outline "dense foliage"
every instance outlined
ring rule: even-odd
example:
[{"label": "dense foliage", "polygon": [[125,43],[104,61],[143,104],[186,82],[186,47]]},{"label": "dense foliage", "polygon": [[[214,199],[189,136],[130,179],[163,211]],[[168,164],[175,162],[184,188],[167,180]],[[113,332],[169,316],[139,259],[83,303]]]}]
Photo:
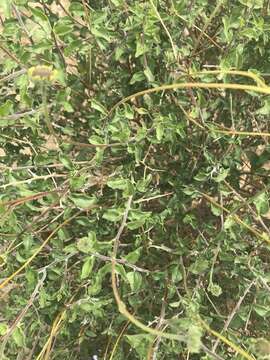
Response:
[{"label": "dense foliage", "polygon": [[[269,325],[270,309],[269,232],[269,123],[270,103],[267,91],[270,51],[269,0],[104,0],[92,1],[32,0],[0,0],[1,101],[0,106],[0,258],[1,274],[0,295],[0,359],[102,359],[107,360],[156,359],[270,359]],[[119,311],[112,287],[111,272],[116,249],[116,287],[129,313],[149,328],[179,336],[179,341],[144,331]],[[266,89],[264,94],[251,89],[210,88],[212,83],[253,85]],[[209,89],[191,85],[187,88],[159,89],[160,85],[185,82],[209,84]],[[123,98],[143,90],[157,88],[153,92],[135,96],[113,108]],[[255,77],[248,78],[246,73],[228,74],[229,70],[253,71]]]}]

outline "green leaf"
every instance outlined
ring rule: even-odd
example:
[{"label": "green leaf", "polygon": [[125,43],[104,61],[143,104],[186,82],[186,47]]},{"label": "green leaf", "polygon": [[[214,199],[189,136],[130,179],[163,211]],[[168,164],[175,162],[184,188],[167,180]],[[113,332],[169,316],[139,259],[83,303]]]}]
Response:
[{"label": "green leaf", "polygon": [[144,70],[144,73],[146,77],[149,82],[154,82],[155,80],[153,73],[152,73],[150,68],[149,67],[145,67],[147,68]]},{"label": "green leaf", "polygon": [[95,196],[90,197],[90,196],[82,194],[73,194],[69,196],[69,199],[79,208],[83,209],[87,209],[93,207],[97,202],[97,200]]},{"label": "green leaf", "polygon": [[94,256],[88,256],[83,264],[81,272],[81,278],[82,280],[88,278],[89,275],[92,271],[95,261],[95,260]]},{"label": "green leaf", "polygon": [[108,186],[113,189],[116,189],[125,190],[127,186],[128,180],[124,179],[112,179],[114,180],[110,180],[107,182],[107,186]]},{"label": "green leaf", "polygon": [[14,106],[12,101],[11,100],[7,100],[5,103],[0,106],[0,116],[3,117],[9,115],[13,110],[13,106]]},{"label": "green leaf", "polygon": [[94,145],[100,145],[104,144],[104,142],[103,138],[100,138],[102,137],[95,135],[93,135],[89,137],[89,142]]},{"label": "green leaf", "polygon": [[69,7],[69,10],[70,12],[75,14],[81,16],[85,14],[85,10],[82,4],[78,2],[74,1],[73,0]]},{"label": "green leaf", "polygon": [[264,0],[239,0],[240,3],[248,7],[248,8],[259,9],[263,8],[264,2]]},{"label": "green leaf", "polygon": [[105,107],[98,101],[96,99],[92,99],[91,102],[91,107],[96,110],[103,114],[103,115],[107,115],[107,111]]},{"label": "green leaf", "polygon": [[192,353],[199,353],[200,351],[201,343],[202,331],[201,327],[200,327],[196,325],[190,325],[188,329],[187,340],[187,346],[188,350]]},{"label": "green leaf", "polygon": [[158,123],[156,126],[156,133],[157,139],[158,141],[162,140],[162,138],[164,134],[164,127],[162,123]]},{"label": "green leaf", "polygon": [[96,238],[96,234],[92,231],[90,232],[89,232],[87,237],[80,238],[77,243],[77,246],[78,250],[84,253],[90,253],[96,250],[97,242]]},{"label": "green leaf", "polygon": [[65,166],[63,167],[65,167],[70,170],[73,168],[73,164],[71,160],[68,156],[64,154],[60,154],[59,157],[60,162]]},{"label": "green leaf", "polygon": [[73,25],[71,24],[66,24],[60,21],[54,26],[54,30],[55,32],[58,36],[62,36],[72,32],[73,28]]},{"label": "green leaf", "polygon": [[135,250],[129,253],[125,257],[126,261],[130,263],[135,264],[139,259],[142,251],[142,247],[140,247]]},{"label": "green leaf", "polygon": [[222,169],[217,176],[216,176],[212,178],[216,181],[215,182],[219,183],[226,179],[227,176],[229,175],[230,169]]},{"label": "green leaf", "polygon": [[131,289],[133,292],[139,290],[141,286],[142,282],[142,277],[140,273],[136,272],[128,272],[126,275],[130,285]]},{"label": "green leaf", "polygon": [[269,205],[268,196],[266,192],[264,192],[260,194],[261,195],[255,197],[254,201],[253,201],[260,216],[261,215],[266,214],[269,210]]},{"label": "green leaf", "polygon": [[270,314],[270,310],[268,306],[258,305],[260,304],[256,304],[252,307],[253,309],[259,316],[264,317],[268,316]]},{"label": "green leaf", "polygon": [[228,216],[225,221],[224,224],[224,229],[226,229],[226,230],[231,228],[231,227],[235,225],[235,221],[233,217],[232,216]]},{"label": "green leaf", "polygon": [[133,230],[137,229],[143,226],[145,222],[145,219],[142,218],[142,219],[131,221],[127,223],[127,225],[128,229]]},{"label": "green leaf", "polygon": [[0,4],[0,8],[3,12],[3,13],[7,19],[8,18],[11,16],[11,8],[12,2],[11,4],[10,0],[2,0]]},{"label": "green leaf", "polygon": [[18,347],[24,347],[25,345],[25,336],[23,331],[22,331],[21,327],[17,326],[12,333],[12,337]]},{"label": "green leaf", "polygon": [[137,72],[135,73],[134,73],[130,81],[128,82],[132,85],[136,83],[136,82],[140,82],[145,80],[144,73],[142,72]]},{"label": "green leaf", "polygon": [[36,18],[42,21],[46,22],[48,21],[48,17],[45,14],[41,8],[37,7],[33,8],[35,7],[28,7],[35,18]]},{"label": "green leaf", "polygon": [[103,214],[102,218],[106,219],[107,220],[112,222],[116,222],[118,221],[122,218],[123,214],[123,209],[119,208],[114,208],[116,209],[109,209]]},{"label": "green leaf", "polygon": [[138,191],[142,192],[146,192],[148,187],[150,184],[152,180],[152,174],[150,174],[152,173],[148,174],[146,178],[138,181],[136,184],[136,187]]},{"label": "green leaf", "polygon": [[209,262],[207,260],[203,259],[197,259],[189,268],[190,272],[192,272],[194,274],[200,274],[204,273],[208,268],[209,270]]},{"label": "green leaf", "polygon": [[107,182],[107,186],[108,186],[113,189],[123,190],[124,191],[123,195],[126,197],[132,195],[134,192],[134,188],[130,180],[126,179],[112,179]]},{"label": "green leaf", "polygon": [[110,0],[116,7],[121,6],[124,4],[124,0]]},{"label": "green leaf", "polygon": [[212,215],[219,216],[223,213],[222,209],[217,206],[215,206],[215,205],[211,203],[211,212],[214,214]]},{"label": "green leaf", "polygon": [[91,32],[95,37],[103,39],[109,42],[110,42],[111,38],[110,36],[104,28],[99,28],[91,27]]},{"label": "green leaf", "polygon": [[142,42],[141,38],[138,38],[136,42],[136,49],[135,58],[136,58],[144,54],[147,50],[145,47],[144,43]]},{"label": "green leaf", "polygon": [[143,333],[145,334],[127,335],[125,335],[125,337],[130,345],[136,352],[138,355],[140,360],[145,360],[147,356],[147,352],[150,344],[153,342],[153,338],[155,338],[151,335],[147,334]]},{"label": "green leaf", "polygon": [[1,322],[0,325],[0,336],[3,336],[7,333],[8,329],[8,325],[5,323]]},{"label": "green leaf", "polygon": [[73,190],[80,190],[85,184],[87,180],[87,177],[82,175],[83,176],[78,176],[70,178],[70,185]]}]

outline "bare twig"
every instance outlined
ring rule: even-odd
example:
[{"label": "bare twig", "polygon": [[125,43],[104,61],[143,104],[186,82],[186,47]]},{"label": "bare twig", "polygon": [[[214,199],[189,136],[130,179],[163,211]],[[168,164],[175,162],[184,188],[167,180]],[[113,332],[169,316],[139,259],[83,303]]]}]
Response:
[{"label": "bare twig", "polygon": [[0,188],[2,189],[6,189],[6,188],[11,186],[13,187],[19,185],[32,183],[30,182],[34,181],[41,180],[46,180],[50,178],[57,177],[62,177],[60,178],[67,177],[67,175],[65,174],[54,174],[56,173],[51,174],[42,176],[35,176],[31,178],[19,181],[15,181],[10,183],[1,185]]},{"label": "bare twig", "polygon": [[81,26],[85,27],[87,25],[79,21],[71,15],[71,14],[64,6],[61,2],[62,1],[56,0],[57,5],[59,5],[65,14],[69,17],[76,23]]},{"label": "bare twig", "polygon": [[24,69],[17,71],[10,74],[0,79],[0,83],[11,80],[20,76],[26,73],[27,71],[27,69]]},{"label": "bare twig", "polygon": [[133,202],[136,203],[149,202],[149,201],[164,197],[170,196],[174,194],[174,192],[167,192],[169,193],[162,194],[147,198],[142,198],[135,201]]},{"label": "bare twig", "polygon": [[[162,304],[160,314],[159,320],[156,326],[156,329],[159,330],[163,328],[164,331],[168,325],[167,323],[164,327],[163,325],[165,317],[165,313],[167,301],[167,295],[168,289],[166,286],[164,296],[162,300]],[[157,355],[159,346],[161,341],[161,337],[159,336],[155,338],[150,347],[148,351],[148,360],[157,360]]]},{"label": "bare twig", "polygon": [[[146,273],[150,273],[150,271],[146,269],[144,269],[128,262],[124,259],[115,259],[117,263],[119,263],[131,268],[136,271]],[[92,253],[92,255],[102,260],[107,261],[112,261],[112,258],[108,256],[102,255],[98,253]]]},{"label": "bare twig", "polygon": [[34,45],[33,39],[32,38],[29,32],[24,23],[20,13],[15,5],[16,4],[12,4],[12,7],[14,11],[16,18],[17,16],[18,21],[22,28],[25,33],[29,39],[32,45]]},{"label": "bare twig", "polygon": [[31,307],[38,293],[40,288],[43,284],[46,277],[46,272],[47,271],[43,270],[43,275],[41,279],[38,282],[27,304],[26,305],[19,314],[16,319],[10,327],[6,334],[1,338],[2,343],[1,348],[1,358],[3,358],[4,350],[7,342],[9,338],[12,334],[15,329],[20,323],[30,307]]},{"label": "bare twig", "polygon": [[33,109],[33,110],[26,111],[21,113],[18,113],[10,115],[5,116],[1,116],[1,119],[8,120],[18,120],[28,115],[32,115],[40,111],[42,111],[42,109],[36,109],[38,110]]},{"label": "bare twig", "polygon": [[[240,298],[232,311],[228,317],[224,325],[222,332],[228,331],[227,330],[230,324],[240,307],[243,301],[251,288],[257,281],[257,279],[254,279],[245,290],[243,295]],[[212,352],[213,350],[214,354],[219,344],[220,340],[218,337],[212,348]]]},{"label": "bare twig", "polygon": [[2,45],[0,45],[0,49],[4,52],[14,61],[19,65],[22,67],[24,67],[23,65],[17,57],[9,51],[10,50],[6,48]]},{"label": "bare twig", "polygon": [[201,349],[207,354],[215,360],[223,360],[225,359],[216,354],[203,344],[201,344]]}]

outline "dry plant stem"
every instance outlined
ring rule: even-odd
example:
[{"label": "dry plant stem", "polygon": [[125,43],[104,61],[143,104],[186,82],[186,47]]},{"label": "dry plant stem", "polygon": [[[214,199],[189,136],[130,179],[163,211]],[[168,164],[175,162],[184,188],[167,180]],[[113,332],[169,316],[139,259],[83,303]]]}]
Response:
[{"label": "dry plant stem", "polygon": [[23,265],[7,278],[2,282],[0,284],[0,289],[4,288],[13,278],[24,270],[33,260],[42,250],[47,244],[50,240],[58,231],[60,229],[68,223],[75,218],[81,213],[84,211],[82,210],[81,210],[75,214],[71,217],[67,219],[56,228],[51,233],[45,240],[41,245]]},{"label": "dry plant stem", "polygon": [[27,71],[26,69],[22,69],[22,70],[17,71],[10,74],[0,79],[0,83],[11,80],[26,73]]},{"label": "dry plant stem", "polygon": [[19,181],[16,181],[6,184],[0,186],[0,189],[5,189],[10,186],[15,187],[18,185],[24,184],[28,184],[32,182],[32,181],[43,180],[47,180],[47,179],[56,177],[59,178],[67,177],[67,174],[59,174],[53,173],[53,174],[41,176],[35,176],[31,178]]},{"label": "dry plant stem", "polygon": [[[263,188],[263,189],[258,191],[255,195],[248,197],[250,198],[246,200],[244,199],[242,204],[239,205],[234,208],[230,213],[230,215],[235,215],[237,211],[244,207],[248,207],[250,210],[250,204],[258,197],[265,192],[269,190],[270,186],[270,183]],[[231,186],[226,180],[224,180],[224,184],[232,191],[237,194],[239,198],[242,199],[241,195],[238,194]],[[268,228],[260,218],[259,220],[261,224],[264,228],[269,235],[269,230]],[[256,217],[258,217],[257,213],[256,212],[252,210],[253,214],[255,214]]]},{"label": "dry plant stem", "polygon": [[238,131],[229,129],[225,130],[221,129],[212,129],[212,128],[208,130],[211,131],[222,134],[233,135],[247,136],[262,137],[270,137],[270,133],[266,132],[256,132]]},{"label": "dry plant stem", "polygon": [[[107,343],[105,349],[103,357],[103,360],[107,360],[107,355],[109,351],[110,346],[112,341],[112,335],[110,335]],[[108,328],[110,329],[112,328],[113,320],[110,323],[110,324]]]},{"label": "dry plant stem", "polygon": [[41,332],[41,328],[39,328],[37,335],[35,335],[34,339],[35,339],[32,345],[32,348],[28,356],[25,360],[31,360],[33,359],[33,355],[37,344],[39,340],[39,336]]},{"label": "dry plant stem", "polygon": [[183,259],[183,256],[180,256],[180,263],[182,268],[182,272],[183,280],[184,289],[187,295],[190,297],[190,291],[187,285],[187,274]]},{"label": "dry plant stem", "polygon": [[[148,356],[147,360],[157,360],[157,354],[159,346],[161,339],[161,337],[156,337],[150,346],[148,352]],[[159,320],[156,326],[156,329],[159,330],[161,329],[165,318],[165,313],[167,301],[167,294],[168,290],[166,285],[165,292],[163,299],[161,309]],[[163,331],[165,328],[164,326]]]},{"label": "dry plant stem", "polygon": [[[133,269],[135,271],[136,271],[149,274],[150,272],[149,270],[145,269],[142,268],[127,262],[125,259],[116,259],[116,262],[120,264],[122,264]],[[92,253],[90,254],[104,261],[112,261],[112,259],[111,257],[102,255],[98,253]]]},{"label": "dry plant stem", "polygon": [[[190,88],[221,89],[226,89],[248,91],[253,91],[264,94],[270,94],[270,87],[266,86],[259,86],[230,83],[215,83],[188,82],[184,83],[180,83],[160,86],[135,93],[119,101],[116,105],[112,107],[107,116],[110,116],[117,107],[129,101],[130,100],[143,95],[163,91]],[[185,338],[181,335],[168,333],[156,330],[145,325],[135,318],[132,314],[128,312],[118,293],[116,281],[116,256],[119,245],[119,240],[125,226],[132,199],[131,196],[128,201],[121,225],[115,239],[112,262],[112,286],[114,294],[120,313],[126,317],[135,325],[145,331],[153,335],[159,336],[173,340],[185,341]],[[198,320],[203,327],[211,334],[229,346],[246,359],[250,360],[254,360],[254,358],[241,348],[217,332],[211,329],[202,319],[198,318]],[[234,217],[237,222],[251,231],[255,235],[265,241],[270,243],[270,239],[266,238],[260,233],[242,221],[236,214]],[[219,204],[216,201],[206,194],[201,193],[206,199],[215,204],[225,212],[230,213],[229,211]]]},{"label": "dry plant stem", "polygon": [[[267,233],[270,235],[270,230],[266,224],[264,222],[259,214],[249,205],[250,199],[248,199],[248,202],[225,180],[224,179],[224,184],[243,202],[243,206],[247,206],[247,207],[253,215],[256,219],[257,218],[260,223]],[[264,191],[266,191],[265,189]]]},{"label": "dry plant stem", "polygon": [[114,355],[116,351],[118,345],[124,333],[130,324],[130,323],[128,320],[125,325],[123,327],[120,333],[117,338],[117,339],[115,343],[109,359],[109,360],[113,360]]},{"label": "dry plant stem", "polygon": [[53,323],[49,338],[46,342],[41,351],[37,357],[36,360],[48,360],[52,348],[52,344],[53,340],[57,333],[60,328],[60,326],[62,322],[65,317],[66,313],[66,309],[65,309],[59,314],[58,314]]},{"label": "dry plant stem", "polygon": [[18,113],[10,115],[5,116],[4,119],[13,121],[18,120],[28,115],[33,115],[38,112],[42,110],[40,109],[36,109],[38,110],[31,110],[20,113]]},{"label": "dry plant stem", "polygon": [[[237,303],[232,311],[228,317],[221,332],[221,333],[226,332],[230,324],[237,312],[239,310],[242,303],[248,293],[253,285],[257,282],[257,279],[254,279],[245,290],[243,294],[239,299]],[[214,354],[220,342],[220,339],[217,339],[214,344],[212,348],[212,352],[213,350]]]},{"label": "dry plant stem", "polygon": [[219,11],[221,7],[222,6],[224,1],[223,0],[219,0],[217,4],[209,18],[205,24],[203,28],[201,33],[196,42],[193,49],[191,57],[192,56],[196,53],[196,52],[201,40],[207,29],[216,15]]},{"label": "dry plant stem", "polygon": [[203,289],[206,297],[213,308],[219,317],[222,317],[223,316],[212,301],[208,294],[206,289]]},{"label": "dry plant stem", "polygon": [[45,280],[46,276],[46,271],[43,271],[43,275],[41,279],[38,282],[28,302],[24,308],[20,313],[5,335],[1,338],[0,339],[2,343],[1,345],[1,349],[0,358],[2,359],[4,354],[4,350],[7,342],[9,338],[12,334],[16,327],[18,326],[30,307],[31,307],[38,293],[40,288],[43,284]]},{"label": "dry plant stem", "polygon": [[237,75],[250,78],[256,82],[258,86],[267,87],[267,86],[263,80],[256,74],[249,71],[233,70],[209,70],[205,71],[195,72],[190,74],[191,76],[210,75]]},{"label": "dry plant stem", "polygon": [[[195,25],[197,24],[192,24],[191,26],[198,30],[201,34],[202,32],[202,36],[204,36],[218,48],[222,51],[223,51],[223,48],[210,37],[207,33],[203,32],[203,30],[197,26]],[[188,22],[185,18],[180,15],[175,8],[175,6],[173,0],[171,0],[172,4],[173,10],[176,16],[180,18],[180,19],[186,23]]]},{"label": "dry plant stem", "polygon": [[34,45],[34,43],[30,34],[24,23],[20,13],[17,8],[16,5],[12,4],[12,7],[19,23],[25,33],[29,39],[31,43],[31,45]]},{"label": "dry plant stem", "polygon": [[[65,165],[61,163],[53,163],[55,164],[43,165],[36,165],[18,166],[12,166],[0,165],[0,170],[18,171],[23,170],[34,169],[45,168],[64,167],[65,167]],[[87,160],[85,161],[74,161],[73,164],[78,165],[84,165],[89,163],[89,161]]]},{"label": "dry plant stem", "polygon": [[201,344],[201,349],[207,354],[215,360],[226,360],[220,356],[216,354],[205,346],[204,344]]},{"label": "dry plant stem", "polygon": [[24,197],[13,200],[8,201],[4,202],[0,202],[0,205],[8,207],[14,207],[23,204],[28,201],[36,200],[48,195],[55,193],[60,193],[65,192],[65,189],[59,189],[61,188],[53,190],[37,193],[37,194]]},{"label": "dry plant stem", "polygon": [[174,194],[174,192],[167,192],[169,193],[162,194],[147,198],[142,198],[135,201],[133,202],[136,203],[148,202],[150,201],[164,197],[170,196]]},{"label": "dry plant stem", "polygon": [[218,332],[215,331],[208,326],[206,322],[205,322],[201,319],[199,319],[199,321],[204,328],[211,334],[222,341],[224,343],[230,347],[236,352],[244,357],[245,359],[250,360],[254,360],[256,359],[241,348],[236,345],[229,340]]},{"label": "dry plant stem", "polygon": [[52,327],[50,333],[49,337],[42,349],[36,359],[37,360],[49,360],[50,356],[50,354],[54,345],[56,337],[60,329],[62,322],[65,320],[67,311],[70,307],[71,306],[74,299],[80,290],[82,286],[80,286],[76,291],[67,304],[65,304],[65,308],[59,312],[55,319],[54,319]]},{"label": "dry plant stem", "polygon": [[14,55],[6,48],[4,46],[0,44],[0,49],[5,53],[14,61],[19,65],[22,67],[24,67],[21,63],[19,59]]},{"label": "dry plant stem", "polygon": [[117,107],[135,98],[148,94],[155,93],[168,90],[173,90],[191,88],[214,89],[223,89],[238,90],[256,92],[269,95],[270,93],[270,86],[263,86],[248,85],[232,83],[213,83],[191,82],[185,82],[183,83],[178,83],[166,85],[159,86],[154,88],[147,89],[133,94],[121,100],[113,106],[106,117],[111,115]]},{"label": "dry plant stem", "polygon": [[138,320],[127,310],[125,305],[122,301],[118,292],[116,280],[116,258],[118,249],[120,242],[120,238],[126,224],[129,211],[131,206],[132,200],[132,195],[128,199],[126,207],[120,227],[114,240],[114,245],[112,259],[112,269],[111,273],[112,285],[114,296],[120,313],[125,316],[128,320],[138,327],[150,334],[157,336],[161,336],[173,340],[184,341],[184,336],[170,333],[166,333],[149,327],[145,325]]},{"label": "dry plant stem", "polygon": [[159,13],[153,1],[154,0],[150,0],[150,3],[156,14],[166,33],[170,41],[174,56],[176,62],[178,62],[178,60],[177,51],[173,41],[170,33],[164,22]]},{"label": "dry plant stem", "polygon": [[85,26],[87,25],[84,23],[82,23],[73,17],[71,14],[64,6],[61,2],[61,0],[56,0],[56,2],[61,8],[65,14],[69,17],[76,23],[79,25],[84,27]]},{"label": "dry plant stem", "polygon": [[212,197],[204,193],[200,192],[201,195],[205,197],[208,201],[217,207],[221,209],[230,216],[239,224],[250,231],[254,235],[259,239],[270,244],[270,237],[266,236],[253,228],[249,225],[244,222],[238,215],[234,214],[214,200]]}]

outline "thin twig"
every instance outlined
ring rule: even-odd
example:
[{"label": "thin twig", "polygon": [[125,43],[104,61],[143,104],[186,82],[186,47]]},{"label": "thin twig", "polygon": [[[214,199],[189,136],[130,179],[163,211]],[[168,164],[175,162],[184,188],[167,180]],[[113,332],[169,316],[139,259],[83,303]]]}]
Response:
[{"label": "thin twig", "polygon": [[223,360],[225,359],[216,354],[203,344],[201,344],[201,348],[203,351],[214,359],[217,360]]},{"label": "thin twig", "polygon": [[31,43],[31,45],[35,45],[34,44],[33,40],[29,32],[24,23],[20,13],[15,5],[16,4],[13,4],[11,5],[15,13],[16,18],[17,16],[18,21],[22,28],[24,32],[25,32]]},{"label": "thin twig", "polygon": [[147,198],[142,198],[135,201],[133,202],[136,203],[139,204],[137,203],[147,202],[160,198],[170,196],[174,194],[174,192],[167,192],[169,193],[162,194]]},{"label": "thin twig", "polygon": [[65,8],[61,2],[62,1],[56,0],[57,5],[59,5],[65,14],[69,17],[75,22],[81,26],[85,27],[87,25],[83,23],[82,23],[72,16],[70,12]]},{"label": "thin twig", "polygon": [[0,45],[0,49],[4,52],[14,61],[19,65],[22,67],[24,67],[24,66],[17,57],[10,52],[9,49],[6,48],[2,45]]},{"label": "thin twig", "polygon": [[0,83],[11,80],[20,76],[26,73],[27,71],[27,69],[24,69],[17,71],[10,74],[0,79]]},{"label": "thin twig", "polygon": [[32,115],[40,111],[42,111],[42,109],[34,109],[32,110],[27,111],[20,113],[18,113],[10,115],[5,116],[1,116],[1,119],[8,120],[18,120],[28,115]]},{"label": "thin twig", "polygon": [[[166,285],[165,292],[165,293],[162,300],[162,304],[160,314],[159,320],[156,326],[156,329],[159,330],[163,327],[163,331],[165,330],[168,324],[167,324],[164,326],[162,326],[164,322],[167,300],[168,287]],[[148,359],[151,360],[157,360],[157,355],[159,346],[161,341],[161,337],[159,336],[160,337],[156,337],[152,343],[148,351]],[[153,345],[155,345],[154,347],[153,349]]]},{"label": "thin twig", "polygon": [[150,0],[151,5],[153,8],[157,16],[165,31],[170,41],[174,56],[176,62],[178,62],[178,60],[177,51],[173,41],[170,33],[166,26],[157,9],[155,5],[152,0]]},{"label": "thin twig", "polygon": [[40,288],[43,284],[45,280],[46,276],[46,272],[47,271],[43,270],[43,275],[41,279],[38,282],[29,300],[26,305],[19,314],[16,319],[10,327],[6,334],[1,338],[1,343],[2,341],[1,348],[1,359],[3,358],[4,350],[7,342],[9,338],[12,334],[15,329],[19,325],[23,318],[26,314],[28,310],[32,305],[38,293]]},{"label": "thin twig", "polygon": [[36,176],[32,178],[27,179],[19,181],[16,181],[6,184],[0,186],[0,189],[5,189],[8,187],[12,186],[12,187],[24,184],[28,184],[32,182],[33,181],[42,180],[46,180],[50,178],[59,177],[63,178],[68,176],[65,174],[56,174],[54,173],[52,174],[41,176]]},{"label": "thin twig", "polygon": [[[257,279],[254,279],[249,285],[244,292],[244,293],[239,299],[237,303],[232,311],[228,317],[221,332],[226,332],[230,324],[240,307],[243,301],[251,288],[257,281]],[[221,339],[217,338],[212,348],[212,351],[215,352],[220,342],[220,340]]]},{"label": "thin twig", "polygon": [[[136,271],[145,273],[149,274],[150,272],[149,270],[145,269],[142,268],[128,262],[124,259],[115,259],[117,263],[119,263],[131,268]],[[112,261],[112,258],[108,256],[102,255],[98,253],[92,253],[90,254],[104,261]]]}]

